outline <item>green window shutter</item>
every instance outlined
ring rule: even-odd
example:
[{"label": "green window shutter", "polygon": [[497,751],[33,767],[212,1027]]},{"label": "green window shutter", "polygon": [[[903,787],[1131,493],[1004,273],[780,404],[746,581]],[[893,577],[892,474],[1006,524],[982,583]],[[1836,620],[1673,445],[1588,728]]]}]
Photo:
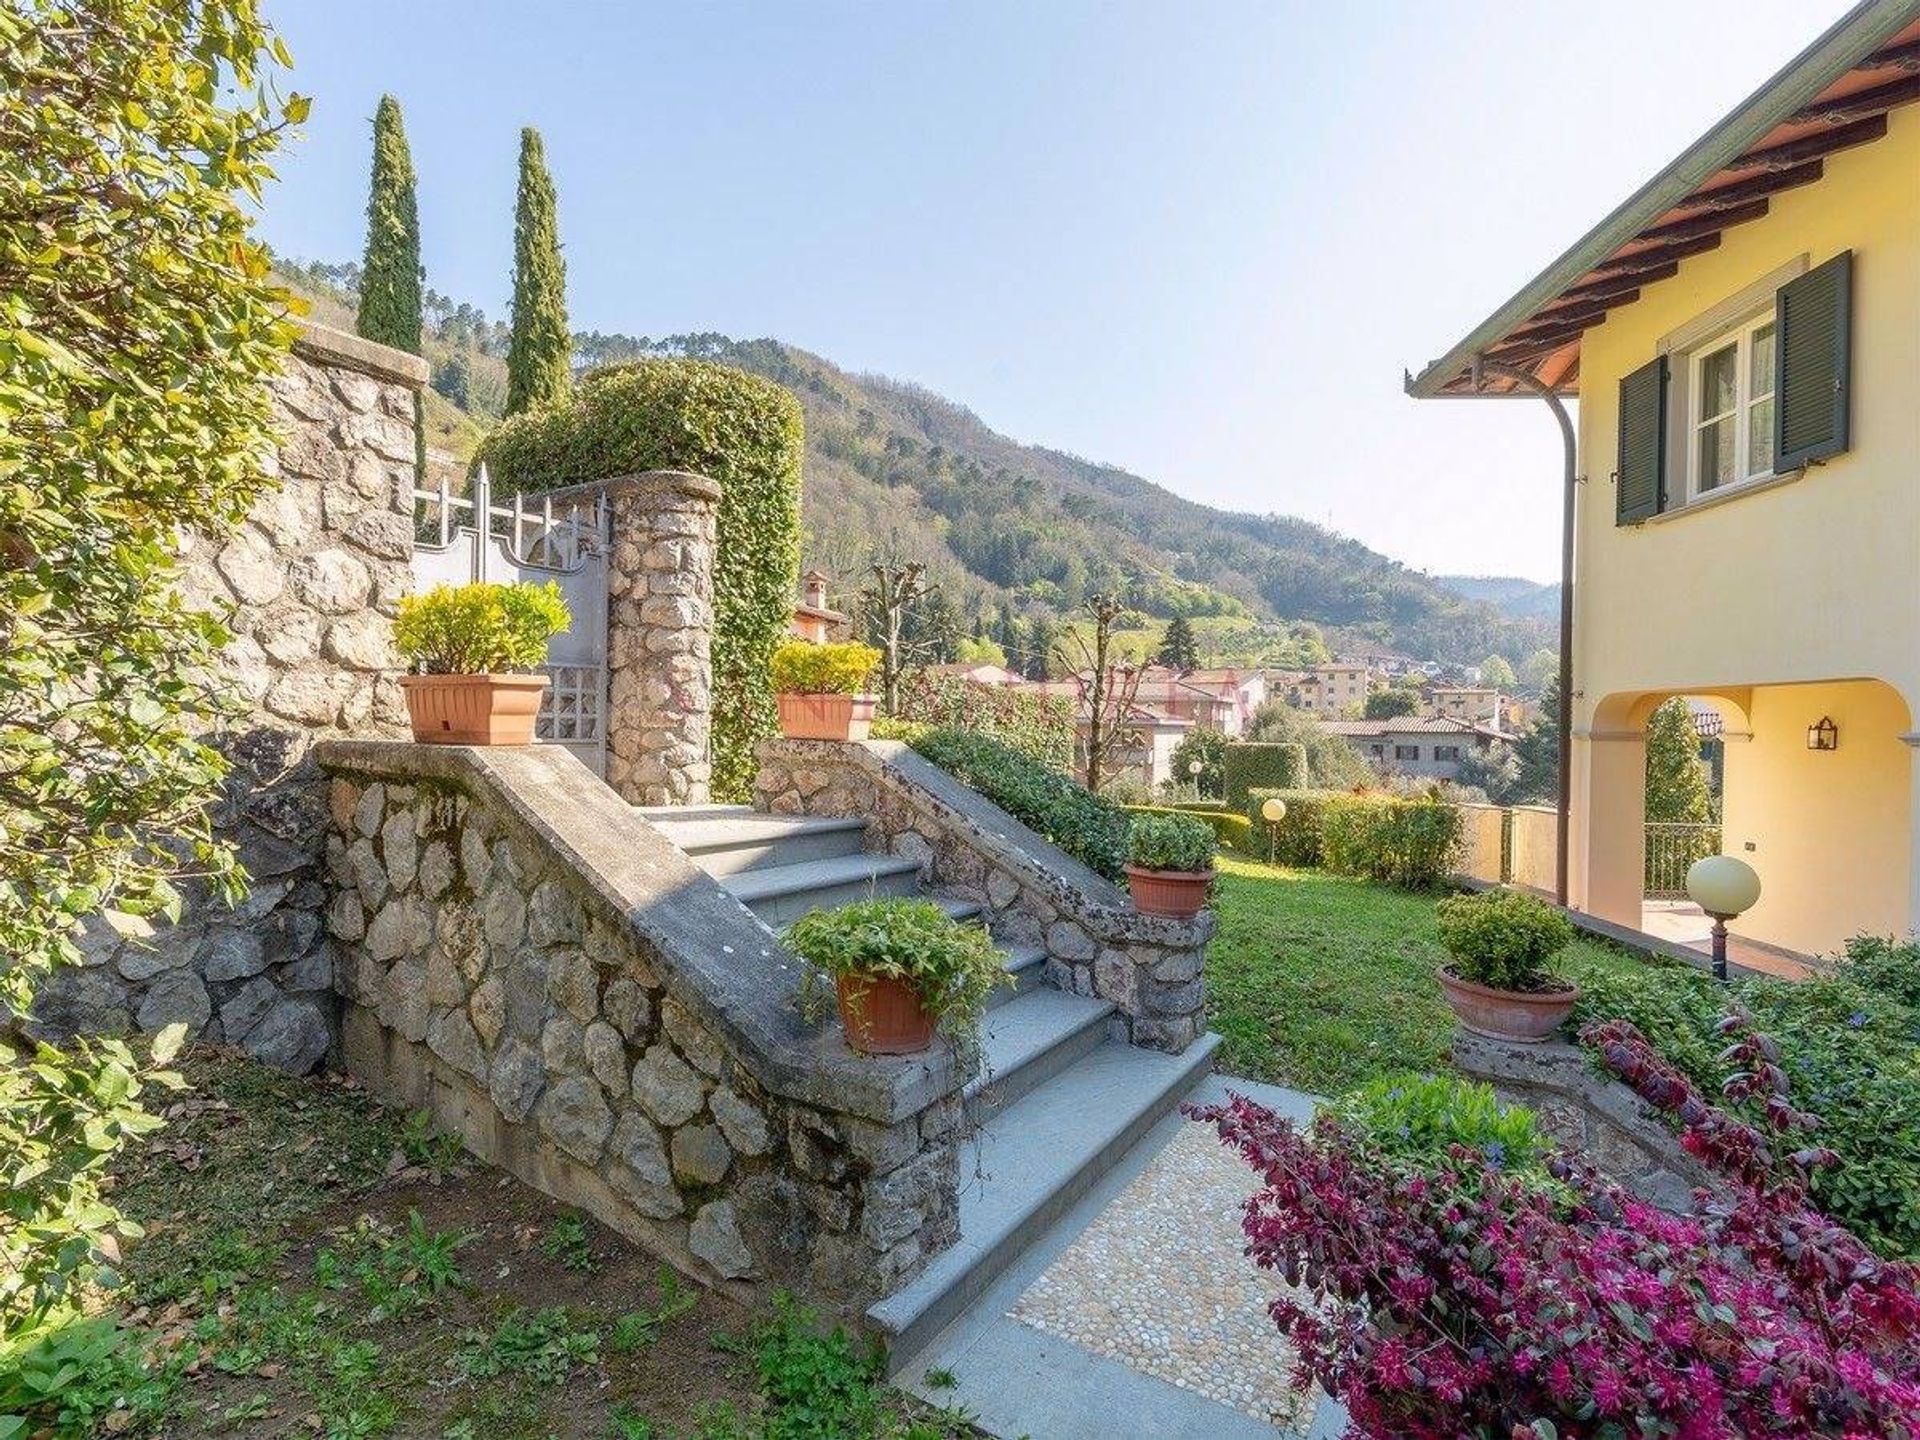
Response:
[{"label": "green window shutter", "polygon": [[1777,293],[1775,443],[1774,473],[1784,473],[1846,451],[1849,444],[1851,294],[1852,253],[1848,250],[1781,287]]},{"label": "green window shutter", "polygon": [[1665,502],[1667,358],[1663,355],[1621,379],[1619,387],[1619,449],[1616,484],[1616,523],[1622,525],[1643,520],[1662,511]]}]

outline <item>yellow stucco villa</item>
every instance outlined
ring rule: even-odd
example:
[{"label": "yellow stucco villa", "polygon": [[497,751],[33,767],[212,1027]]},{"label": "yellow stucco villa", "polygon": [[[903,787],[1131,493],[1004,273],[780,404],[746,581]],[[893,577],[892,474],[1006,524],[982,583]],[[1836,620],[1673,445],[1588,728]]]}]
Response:
[{"label": "yellow stucco villa", "polygon": [[1855,932],[1905,933],[1920,923],[1920,723],[1920,0],[1863,2],[1461,342],[1407,384],[1414,396],[1542,396],[1568,422],[1560,397],[1579,397],[1567,472],[1569,684],[1563,897],[1575,909],[1634,928],[1642,927],[1644,721],[1668,696],[1702,697],[1723,715],[1726,735],[1722,849],[1749,862],[1762,878],[1762,899],[1732,927],[1740,936],[1805,954],[1829,953]]}]

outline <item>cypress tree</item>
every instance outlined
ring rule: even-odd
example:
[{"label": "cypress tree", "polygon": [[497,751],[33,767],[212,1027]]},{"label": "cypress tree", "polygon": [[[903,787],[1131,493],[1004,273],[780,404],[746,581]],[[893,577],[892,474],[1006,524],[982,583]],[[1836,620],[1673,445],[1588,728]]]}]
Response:
[{"label": "cypress tree", "polygon": [[571,345],[565,306],[565,270],[559,247],[555,193],[538,131],[528,126],[522,132],[515,224],[515,265],[512,302],[512,329],[507,361],[508,383],[507,415],[561,402],[569,390]]},{"label": "cypress tree", "polygon": [[380,100],[374,121],[374,153],[367,215],[368,225],[356,327],[361,337],[415,354],[421,353],[423,312],[420,242],[415,173],[405,135],[399,102],[387,94]]}]

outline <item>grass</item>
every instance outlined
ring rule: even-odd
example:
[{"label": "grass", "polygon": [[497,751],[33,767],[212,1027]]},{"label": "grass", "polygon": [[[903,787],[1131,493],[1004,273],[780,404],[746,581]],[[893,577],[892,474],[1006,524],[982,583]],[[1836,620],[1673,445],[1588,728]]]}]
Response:
[{"label": "grass", "polygon": [[[466,1157],[419,1120],[380,1109],[349,1081],[296,1081],[232,1055],[188,1057],[189,1088],[167,1109],[168,1127],[120,1159],[115,1198],[149,1232],[126,1255],[126,1281],[93,1316],[47,1336],[37,1357],[0,1352],[0,1435],[66,1440],[103,1436],[269,1440],[830,1440],[951,1440],[976,1433],[961,1412],[925,1406],[886,1387],[876,1353],[789,1300],[756,1309],[699,1288],[597,1223]],[[27,1372],[60,1378],[32,1401],[25,1429],[6,1423]]]},{"label": "grass", "polygon": [[[1434,916],[1435,897],[1312,870],[1291,870],[1223,853],[1213,901],[1219,927],[1206,961],[1211,1026],[1224,1037],[1217,1064],[1227,1072],[1330,1096],[1395,1071],[1435,1069],[1443,1064],[1454,1022],[1433,973],[1446,957],[1439,943]],[[1598,971],[1623,972],[1651,963],[1611,945],[1581,938],[1562,956],[1561,971],[1575,981]]]}]

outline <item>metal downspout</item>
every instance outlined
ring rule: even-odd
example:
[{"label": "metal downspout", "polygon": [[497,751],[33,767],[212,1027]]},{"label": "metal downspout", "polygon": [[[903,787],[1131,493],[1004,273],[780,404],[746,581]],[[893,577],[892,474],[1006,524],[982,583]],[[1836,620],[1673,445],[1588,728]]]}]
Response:
[{"label": "metal downspout", "polygon": [[1560,617],[1558,745],[1558,806],[1556,824],[1556,901],[1563,907],[1568,905],[1571,780],[1571,721],[1573,702],[1574,571],[1577,469],[1577,443],[1571,419],[1558,393],[1527,371],[1495,361],[1476,359],[1473,369],[1475,389],[1480,387],[1482,375],[1492,373],[1513,381],[1545,400],[1559,426],[1563,442],[1563,506]]}]

